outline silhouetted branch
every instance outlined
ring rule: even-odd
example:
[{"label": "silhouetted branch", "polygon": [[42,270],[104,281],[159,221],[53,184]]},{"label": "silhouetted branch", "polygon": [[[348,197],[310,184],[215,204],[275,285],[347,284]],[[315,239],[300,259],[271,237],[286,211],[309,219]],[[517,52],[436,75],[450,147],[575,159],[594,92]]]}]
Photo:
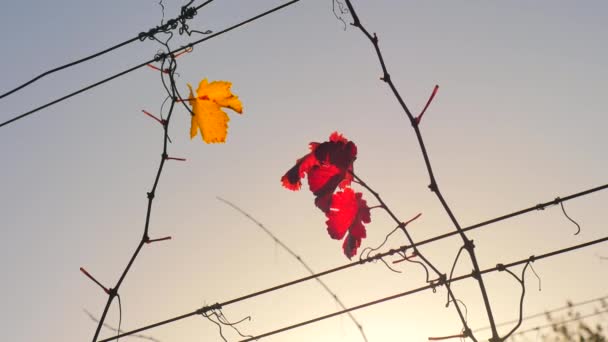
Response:
[{"label": "silhouetted branch", "polygon": [[[145,217],[144,230],[141,238],[132,256],[128,262],[115,286],[108,291],[108,299],[100,319],[93,338],[93,342],[96,342],[110,307],[114,298],[118,296],[120,287],[128,274],[135,260],[139,254],[144,244],[148,244],[153,241],[160,241],[168,238],[164,238],[151,240],[149,236],[149,228],[151,219],[152,207],[152,203],[155,197],[156,190],[166,161],[170,159],[175,159],[168,156],[168,131],[170,122],[176,100],[172,100],[167,117],[167,118],[161,121],[163,128],[163,146],[161,158],[151,190],[147,194],[148,203]],[[177,66],[173,55],[168,55],[170,59],[169,76],[171,80],[172,88],[175,89],[173,74]],[[170,93],[172,99],[176,99],[175,92]],[[161,70],[160,74],[162,80],[164,74]]]},{"label": "silhouetted branch", "polygon": [[[420,119],[434,96],[438,87],[436,87],[423,111],[418,117],[414,117],[404,101],[391,78],[379,46],[378,37],[375,33],[372,36],[362,24],[350,0],[344,0],[353,19],[353,26],[357,27],[369,40],[372,44],[376,52],[383,74],[381,78],[390,88],[407,116],[415,132],[425,163],[430,180],[429,189],[434,192],[462,239],[466,249],[470,257],[475,272],[479,273],[480,270],[474,249],[474,244],[468,239],[444,197],[434,174],[431,164],[419,126]],[[492,342],[498,342],[499,340],[490,303],[482,276],[476,278],[478,283],[492,331]],[[472,335],[456,302],[454,300],[454,305],[465,328],[465,335],[475,341],[477,339]],[[448,285],[447,287],[448,293],[452,300],[456,299]],[[442,274],[437,270],[425,260],[437,274]],[[408,237],[408,241],[413,242],[404,228],[404,232]]]},{"label": "silhouetted branch", "polygon": [[[416,244],[406,228],[406,224],[398,218],[396,216],[383,200],[379,194],[358,176],[352,172],[351,173],[355,180],[375,197],[382,207],[397,224],[402,231],[406,236],[408,241],[411,245],[415,254],[422,259],[425,265],[429,267],[435,273],[438,278],[436,281],[435,286],[440,285],[446,285],[446,289],[448,293],[448,297],[453,301],[456,310],[464,327],[464,330],[471,339],[476,342],[475,337],[470,334],[470,329],[467,324],[463,313],[456,300],[457,299],[451,289],[449,283],[445,283],[446,275],[440,272],[422,253],[418,248],[419,244]],[[427,273],[427,282],[429,282],[428,271],[425,266]]]}]

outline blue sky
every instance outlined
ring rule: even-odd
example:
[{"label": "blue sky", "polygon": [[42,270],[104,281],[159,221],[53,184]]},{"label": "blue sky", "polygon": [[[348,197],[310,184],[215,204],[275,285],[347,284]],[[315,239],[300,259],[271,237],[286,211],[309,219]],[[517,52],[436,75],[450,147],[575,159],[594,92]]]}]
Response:
[{"label": "blue sky", "polygon": [[[236,203],[266,225],[319,271],[346,263],[338,242],[327,237],[324,216],[314,206],[309,191],[293,193],[280,187],[279,177],[305,152],[309,141],[323,141],[336,129],[358,145],[356,172],[378,191],[402,220],[422,211],[423,216],[411,229],[416,240],[453,230],[434,195],[427,190],[428,177],[412,130],[387,86],[378,80],[381,74],[374,51],[361,32],[335,19],[330,0],[304,0],[278,13],[200,45],[179,60],[179,91],[203,78],[229,80],[244,104],[244,115],[231,114],[228,142],[224,145],[206,145],[198,138],[189,140],[189,114],[181,107],[172,119],[170,154],[189,161],[168,163],[160,182],[152,214],[151,237],[172,236],[174,240],[146,247],[121,289],[124,329],[134,328],[306,275],[304,270],[245,218],[214,198],[218,195]],[[422,129],[441,188],[461,223],[467,225],[606,183],[606,89],[608,51],[605,2],[527,1],[497,2],[354,1],[362,22],[378,36],[393,80],[414,112],[420,111],[436,83],[440,90],[423,121]],[[114,284],[142,234],[147,192],[152,183],[161,150],[162,132],[158,124],[141,114],[142,108],[157,114],[165,95],[156,73],[145,68],[0,129],[0,143],[3,153],[0,209],[3,237],[0,258],[5,277],[0,288],[6,296],[1,316],[6,340],[90,340],[95,326],[82,309],[99,316],[107,297],[77,270],[83,266],[109,287]],[[60,0],[4,3],[0,8],[0,34],[3,42],[1,92],[46,70],[120,42],[160,23],[161,8],[154,0],[88,2]],[[569,214],[583,226],[580,235],[556,206],[473,232],[481,267],[485,268],[605,236],[606,193],[597,193],[565,204]],[[607,249],[601,245],[534,264],[542,280],[542,291],[536,291],[536,279],[529,274],[525,311],[526,315],[574,301],[605,295]],[[409,297],[356,312],[371,342],[397,338],[413,341],[459,332],[461,326],[453,309],[444,309],[444,290]],[[148,41],[135,43],[103,57],[49,77],[0,102],[2,121],[152,57],[161,46]],[[315,282],[311,282],[228,307],[224,312],[233,321],[251,315],[253,320],[240,326],[245,333],[262,333],[339,309]],[[415,265],[401,265],[402,274],[391,273],[381,264],[373,264],[329,276],[325,279],[349,307],[423,285],[423,275]],[[278,1],[217,0],[191,21],[191,28],[216,31],[282,3]],[[360,336],[348,318],[342,316],[271,338],[267,341],[360,341]],[[199,317],[147,332],[165,342],[176,341],[221,340],[214,325]],[[519,285],[503,273],[486,277],[498,322],[516,318]],[[469,310],[469,321],[473,328],[487,324],[476,283],[466,282],[453,286]],[[459,239],[448,239],[422,250],[441,269],[448,270],[460,245]],[[375,209],[363,247],[378,245],[394,226],[386,215]],[[164,0],[167,19],[177,15],[181,2]],[[456,272],[470,272],[470,262],[463,258]],[[391,248],[406,243],[402,236],[390,239]],[[117,309],[114,305],[107,322],[116,325]],[[175,47],[188,42],[187,36],[174,39]]]}]

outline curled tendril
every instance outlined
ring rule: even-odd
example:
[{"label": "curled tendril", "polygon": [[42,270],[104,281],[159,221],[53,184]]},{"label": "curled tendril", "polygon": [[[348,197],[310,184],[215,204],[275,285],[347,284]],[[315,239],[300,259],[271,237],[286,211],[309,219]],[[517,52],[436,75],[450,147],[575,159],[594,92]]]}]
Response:
[{"label": "curled tendril", "polygon": [[371,253],[375,252],[381,249],[387,243],[390,236],[400,229],[400,226],[395,227],[391,232],[386,235],[384,240],[379,246],[375,247],[368,247],[364,248],[360,254],[359,260],[363,259],[368,258],[370,257]]},{"label": "curled tendril", "polygon": [[405,261],[412,263],[417,264],[421,266],[425,272],[425,279],[426,283],[430,283],[429,277],[430,277],[429,269],[428,268],[423,262],[415,260],[414,261],[411,257],[409,258],[404,256]]},{"label": "curled tendril", "polygon": [[[459,251],[458,251],[452,266],[449,277],[449,281],[451,281],[453,276],[453,273],[454,271],[460,256],[463,251],[464,250],[466,249],[465,245],[464,245],[460,247]],[[447,299],[446,308],[449,304],[450,302],[449,293]]]},{"label": "curled tendril", "polygon": [[[461,305],[464,307],[465,311],[464,319],[465,323],[467,322],[468,318],[468,309],[466,305],[463,301],[456,298],[455,300]],[[446,304],[446,308],[448,307],[451,302],[454,302],[450,298]]]},{"label": "curled tendril", "polygon": [[222,341],[229,342],[224,335],[222,327],[227,326],[233,329],[236,333],[242,337],[247,338],[253,338],[253,335],[245,335],[235,326],[245,321],[250,321],[252,316],[248,316],[242,319],[235,322],[230,322],[223,313],[220,308],[211,308],[211,311],[205,311],[201,312],[201,315],[218,326],[220,337],[224,340]]},{"label": "curled tendril", "polygon": [[538,287],[539,291],[542,291],[541,283],[541,279],[535,270],[531,262],[528,262],[528,264],[526,264],[530,266],[530,268],[536,277],[538,281]]},{"label": "curled tendril", "polygon": [[349,13],[348,9],[346,8],[345,4],[338,0],[332,0],[332,10],[336,18],[337,19],[342,22],[345,31],[347,26],[345,21],[342,16]]},{"label": "curled tendril", "polygon": [[397,273],[402,273],[402,272],[391,267],[384,259],[385,258],[379,258],[379,260],[383,262],[386,267],[391,271]]},{"label": "curled tendril", "polygon": [[575,225],[576,225],[577,229],[577,230],[574,234],[574,235],[578,235],[580,233],[581,229],[580,225],[573,219],[568,215],[566,211],[562,200],[558,197],[557,199],[556,197],[556,201],[559,201],[562,211],[565,217]]}]

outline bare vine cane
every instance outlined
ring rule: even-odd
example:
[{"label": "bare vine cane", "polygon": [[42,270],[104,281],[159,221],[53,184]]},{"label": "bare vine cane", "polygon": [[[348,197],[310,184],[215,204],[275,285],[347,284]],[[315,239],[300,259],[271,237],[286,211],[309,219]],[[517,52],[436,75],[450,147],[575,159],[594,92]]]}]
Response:
[{"label": "bare vine cane", "polygon": [[[362,24],[350,0],[344,0],[352,17],[353,21],[352,25],[360,29],[363,34],[368,38],[373,45],[378,57],[383,73],[381,80],[388,84],[399,103],[409,119],[414,130],[422,153],[430,180],[429,189],[435,193],[445,211],[448,215],[463,241],[465,249],[469,255],[474,268],[473,272],[478,283],[482,295],[488,318],[491,327],[492,335],[490,342],[497,342],[501,341],[497,331],[489,299],[474,249],[474,244],[465,234],[443,195],[436,180],[420,129],[419,130],[420,117],[415,117],[408,108],[396,87],[391,79],[378,43],[378,38],[376,34],[371,35]],[[468,327],[453,294],[450,294],[465,328],[465,335],[475,341],[477,341]],[[404,232],[410,238],[405,229]]]},{"label": "bare vine cane", "polygon": [[[151,190],[147,194],[148,203],[145,218],[144,230],[141,239],[121,275],[115,286],[106,290],[108,298],[94,335],[93,342],[97,341],[109,309],[112,303],[114,298],[118,296],[119,289],[144,245],[149,243],[162,241],[170,238],[150,239],[149,235],[149,231],[152,209],[152,204],[161,175],[166,161],[175,159],[178,160],[178,158],[169,157],[167,148],[168,144],[168,130],[173,111],[176,102],[172,100],[168,113],[167,118],[161,121],[163,128],[163,148],[161,158]],[[175,68],[175,61],[173,57],[169,55],[171,59],[169,68],[170,72],[174,72]],[[96,281],[99,286],[103,286]]]}]

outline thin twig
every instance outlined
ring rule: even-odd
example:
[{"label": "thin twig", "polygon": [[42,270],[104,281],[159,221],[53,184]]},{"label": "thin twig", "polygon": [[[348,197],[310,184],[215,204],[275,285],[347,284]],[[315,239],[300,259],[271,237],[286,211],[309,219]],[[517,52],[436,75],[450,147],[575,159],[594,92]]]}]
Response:
[{"label": "thin twig", "polygon": [[[301,256],[296,253],[264,225],[245,211],[233,203],[218,196],[217,199],[231,207],[242,214],[257,225],[261,229],[272,239],[302,265],[311,275],[315,274],[314,270],[303,260]],[[345,305],[334,291],[330,289],[326,283],[319,278],[315,278],[316,280],[334,300],[342,309],[346,309]],[[351,320],[359,330],[364,341],[368,341],[363,329],[363,327],[351,313],[347,313]]]},{"label": "thin twig", "polygon": [[[470,329],[467,324],[465,317],[450,286],[446,281],[446,275],[440,272],[436,266],[430,262],[418,248],[420,244],[416,244],[410,234],[405,225],[401,223],[402,221],[394,214],[390,208],[384,201],[378,192],[377,192],[358,176],[352,172],[351,173],[354,179],[362,186],[366,189],[376,198],[383,208],[396,223],[398,224],[402,231],[406,236],[415,254],[435,273],[438,278],[435,285],[446,285],[446,289],[448,294],[448,298],[454,302],[454,306],[458,314],[463,325],[465,334],[476,342],[477,341],[471,333]],[[428,276],[428,271],[425,266],[427,273],[427,282],[429,281]]]}]

